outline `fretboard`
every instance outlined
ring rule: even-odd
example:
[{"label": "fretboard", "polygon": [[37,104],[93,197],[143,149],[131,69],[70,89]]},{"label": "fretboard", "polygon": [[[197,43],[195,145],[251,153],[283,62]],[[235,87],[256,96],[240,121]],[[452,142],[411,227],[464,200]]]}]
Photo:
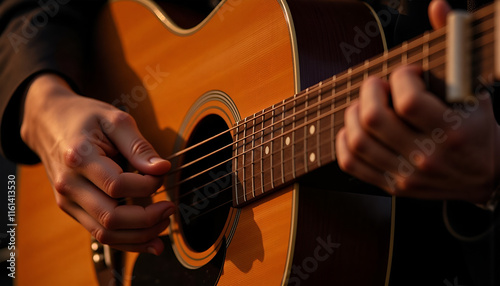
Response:
[{"label": "fretboard", "polygon": [[[336,160],[335,147],[335,136],[344,123],[344,110],[358,97],[360,87],[364,79],[371,76],[387,79],[393,70],[401,65],[412,64],[420,65],[424,71],[423,78],[429,88],[438,94],[443,92],[446,62],[446,28],[442,28],[407,42],[379,56],[347,70],[317,84],[262,111],[256,113],[240,121],[234,126],[233,167],[235,171],[235,181],[233,189],[233,206],[239,206],[255,200],[281,187],[292,183],[300,176]],[[472,58],[472,72],[476,89],[487,82],[491,82],[493,72],[494,28],[493,6],[491,5],[480,10],[473,15]]]}]

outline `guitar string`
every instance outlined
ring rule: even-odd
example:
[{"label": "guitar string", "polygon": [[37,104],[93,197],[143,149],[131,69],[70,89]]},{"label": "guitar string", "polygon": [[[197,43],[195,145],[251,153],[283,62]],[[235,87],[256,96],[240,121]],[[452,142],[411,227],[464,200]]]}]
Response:
[{"label": "guitar string", "polygon": [[[196,192],[211,185],[216,183],[218,181],[235,174],[234,172],[229,172],[224,175],[220,177],[216,178],[211,181],[210,181],[203,185],[199,186],[188,192],[178,197],[179,199],[191,194],[191,193]],[[176,187],[180,186],[182,184],[175,184],[174,186],[170,186],[170,188],[168,189],[163,190],[157,193],[160,193],[176,189]],[[326,126],[319,130],[319,132],[322,132],[326,130],[330,131],[331,127],[330,126]],[[271,169],[276,166],[267,166],[261,170],[261,173],[264,173],[264,171]],[[319,144],[318,148],[320,148],[323,146],[328,145],[331,143],[329,142],[325,142]],[[223,190],[220,192],[218,192],[211,194],[211,196],[220,194]],[[339,124],[335,125],[339,127]],[[230,162],[228,161],[230,160],[226,161],[224,162]]]},{"label": "guitar string", "polygon": [[[154,194],[154,195],[158,195],[157,194],[174,190],[181,185],[207,171],[205,170],[194,175],[166,188],[163,190]],[[329,112],[325,113],[320,116],[313,119],[313,121],[317,121],[328,117],[335,114],[349,106],[351,103],[348,102],[334,109]],[[236,173],[233,171],[229,172],[224,176],[192,190],[178,197],[179,199],[189,195],[194,192],[198,191],[203,188],[207,185],[212,183],[218,180],[223,178],[228,175],[233,175]],[[276,137],[278,138],[287,135],[310,124],[310,121],[309,121],[297,126],[295,128],[287,131]],[[225,163],[231,162],[235,158],[239,156],[234,156],[217,164],[208,170],[211,170],[216,167],[220,166]],[[253,150],[261,147],[269,142],[269,140],[265,143],[260,144],[251,149]],[[333,129],[342,125],[344,122],[339,122]],[[441,63],[435,66],[444,65],[444,61],[441,61]],[[306,140],[306,137],[305,137],[298,142],[302,142]],[[237,197],[240,198],[244,198],[244,195]],[[250,152],[252,150],[247,150],[246,153]],[[285,176],[288,174],[284,174],[281,176]],[[217,193],[217,194],[225,190],[225,189]],[[326,144],[330,144],[328,141]],[[245,167],[251,165],[246,165]],[[276,138],[271,139],[275,140]],[[272,167],[268,168],[271,169]]]},{"label": "guitar string", "polygon": [[[222,165],[226,163],[231,162],[236,158],[240,157],[242,154],[230,157],[225,160],[214,165],[207,169],[200,171],[200,172],[182,180],[171,186],[167,191],[175,188],[193,179]],[[308,125],[310,122],[305,122],[295,128],[282,133],[274,137],[271,141],[283,137],[292,133],[301,128]],[[350,105],[347,103],[334,109],[329,112],[322,114],[323,115],[314,119],[322,119],[334,114]],[[262,147],[264,145],[260,144],[252,148],[252,150]],[[244,154],[248,154],[251,150],[246,150]],[[166,176],[171,176],[174,174],[170,174]],[[229,146],[227,146],[223,148],[226,148]]]},{"label": "guitar string", "polygon": [[[271,108],[258,115],[261,117],[269,114],[288,104],[294,103],[299,99],[301,99],[305,96],[317,92],[320,88],[318,87],[324,88],[328,86],[334,87],[344,80],[348,81],[348,80],[359,76],[363,76],[366,72],[368,70],[386,61],[388,62],[395,59],[400,59],[403,54],[408,51],[401,49],[404,47],[397,47],[377,58],[370,60],[366,60],[365,62],[338,74],[323,81],[321,85],[319,83],[308,88],[298,93],[294,96],[277,103]],[[233,131],[249,121],[256,117],[257,113],[256,113],[240,121],[231,128],[198,143],[192,146],[188,147],[173,154],[166,158],[168,160],[172,160],[189,151],[197,147],[214,139],[214,138]],[[427,41],[442,40],[443,43],[445,35],[441,30],[437,30],[429,34],[435,36],[435,38],[430,37],[428,40],[421,38],[413,40],[409,45],[423,46],[424,43],[419,41]],[[435,52],[436,53],[441,51],[441,49]],[[240,141],[245,139],[243,137]]]},{"label": "guitar string", "polygon": [[[231,201],[228,201],[211,209],[204,212],[200,214],[199,215],[192,218],[190,219],[195,219],[201,216],[205,215],[210,212],[218,208],[228,204],[232,202],[234,200],[229,200]],[[244,196],[240,197],[241,198]]]},{"label": "guitar string", "polygon": [[[291,103],[292,99],[295,102],[300,99],[319,89],[328,84],[327,82],[330,81],[334,84],[344,79],[355,77],[362,75],[369,69],[379,64],[386,63],[394,59],[399,58],[410,50],[416,48],[423,48],[424,44],[428,44],[433,41],[439,41],[438,44],[442,44],[445,37],[445,28],[431,32],[427,32],[422,36],[397,47],[379,57],[369,60],[350,69],[350,73],[346,71],[340,73],[297,94],[293,97],[287,99],[277,104],[277,106],[266,111],[258,116],[263,116],[280,108],[285,104]],[[197,147],[202,144],[206,143],[215,138],[240,127],[238,124],[245,124],[248,118],[250,121],[252,116],[254,120],[257,115],[257,113],[246,118],[231,128],[214,136],[173,154],[166,159],[171,160]],[[490,19],[486,17],[494,15],[492,11],[485,11],[487,15],[477,15],[473,21],[471,27],[475,28],[485,23]],[[483,32],[487,31],[495,27],[490,22],[490,26],[483,27]],[[441,51],[441,49],[430,54],[436,54]],[[351,72],[355,70],[360,70],[357,72]],[[483,17],[480,19],[476,19],[479,17]],[[290,100],[290,102],[286,102],[286,100]],[[245,139],[244,137],[240,141]]]},{"label": "guitar string", "polygon": [[[304,110],[299,111],[301,114],[305,111],[309,111],[314,108],[316,109],[320,109],[321,107],[319,102],[315,106],[311,106],[311,108],[308,108]],[[308,95],[312,93],[318,91],[313,89],[317,87],[315,86],[314,86],[314,87],[307,90],[304,94]],[[253,136],[258,133],[262,133],[262,129],[240,140],[241,141]],[[327,99],[320,102],[329,101],[333,101],[336,99],[337,95],[336,95],[332,97],[327,97]],[[245,152],[247,153],[257,148],[259,148],[263,145],[268,143],[263,143]],[[360,88],[356,87],[355,88],[351,88],[348,90],[344,90],[346,94]],[[300,127],[288,131],[288,133],[293,132],[296,130],[302,128]],[[383,70],[382,72],[384,76],[388,74],[387,70]],[[296,97],[292,99],[296,102],[296,101],[301,98]],[[218,180],[228,175],[233,174],[233,172],[230,173],[222,177],[217,179]],[[326,86],[320,84],[321,88],[319,89],[321,90]],[[291,115],[288,118],[292,117],[297,114],[295,113]],[[172,189],[166,189],[161,192],[165,192]],[[415,63],[423,59],[419,59],[414,61]],[[330,91],[334,89],[333,85],[332,88],[327,90]],[[228,145],[228,147],[231,146],[235,143],[233,141],[233,144]],[[230,201],[223,204],[227,204],[233,200]],[[335,80],[335,77],[333,77],[332,80]],[[285,127],[280,127],[281,130]],[[214,137],[220,136],[220,134],[215,136]],[[228,148],[224,147],[220,149],[223,149]],[[286,119],[281,120],[285,122]],[[325,92],[321,92],[322,95]],[[158,193],[153,194],[156,195],[160,193]],[[340,95],[338,96],[342,95],[344,94],[338,94]],[[193,148],[196,146],[192,146]],[[234,159],[234,157],[230,159]],[[328,116],[331,115],[330,113]],[[212,181],[215,182],[216,180]],[[351,77],[352,79],[352,74]],[[281,107],[284,105],[280,106]],[[254,117],[255,119],[255,114]],[[239,126],[234,126],[237,127]],[[210,140],[205,140],[208,141]]]},{"label": "guitar string", "polygon": [[[212,170],[217,167],[221,166],[223,164],[230,162],[234,159],[242,155],[241,153],[240,155],[231,157],[215,165],[210,168],[193,175],[181,181],[180,181],[166,189],[163,191],[168,191],[172,190],[181,185],[191,180],[204,173]],[[345,108],[351,104],[346,103],[334,109],[329,112],[325,113],[320,116],[313,119],[313,121],[317,121],[328,117],[337,113],[341,110],[345,109]],[[278,139],[296,131],[297,130],[302,128],[310,124],[310,121],[307,121],[293,129],[283,132],[279,135],[275,137],[270,141]],[[265,141],[267,142],[257,145],[250,150],[246,150],[244,154],[248,153],[257,148],[261,148],[264,145],[269,143],[269,141]],[[305,141],[305,138],[300,141],[299,142]],[[342,122],[339,123],[342,124]],[[283,127],[280,128],[283,129]]]},{"label": "guitar string", "polygon": [[[234,202],[234,199],[231,199],[227,201],[217,205],[211,209],[205,210],[200,214],[191,218],[191,220],[195,219],[213,211],[223,206]],[[231,187],[226,188],[217,193],[212,194],[211,196],[215,196],[222,192],[228,191],[232,189],[232,185]],[[210,198],[206,199],[202,199],[202,202],[198,201],[194,202],[191,206],[194,206],[201,203],[205,200],[209,200]],[[245,194],[241,194],[238,198],[239,199],[243,199],[244,201],[245,195]],[[218,179],[221,179],[227,176],[227,175],[231,175],[235,173],[233,172],[232,172]],[[164,190],[153,195],[157,195],[161,193],[166,192],[166,190]],[[327,142],[322,145],[329,145],[329,142]],[[287,176],[287,174],[286,173],[281,176]],[[261,170],[263,172],[266,170]],[[267,170],[268,170],[272,167],[270,167]],[[293,172],[293,169],[292,171],[289,172]]]},{"label": "guitar string", "polygon": [[[212,170],[217,167],[221,166],[222,164],[227,163],[238,157],[242,157],[243,155],[247,155],[251,152],[264,146],[277,139],[285,137],[302,128],[311,124],[311,122],[316,122],[327,117],[335,114],[346,108],[351,103],[345,103],[328,112],[321,114],[321,116],[315,117],[289,130],[284,131],[286,125],[277,128],[281,130],[281,134],[275,136],[271,139],[260,144],[255,145],[251,148],[247,149],[242,153],[231,157],[226,160],[219,163],[179,182],[172,187],[176,187],[196,177]],[[299,114],[305,114],[303,111],[313,111],[317,110],[323,106],[319,105],[329,101],[334,101],[336,98],[329,97],[329,98],[320,103],[312,105],[307,110],[303,110],[298,113],[297,112],[290,116],[279,122],[282,122],[291,117],[296,116]],[[214,151],[204,156],[199,157],[194,161],[198,162],[210,156],[227,148],[235,145],[235,143],[233,142]],[[359,86],[356,86],[349,91],[342,92],[339,96],[343,96],[349,93],[359,90]],[[247,139],[260,132],[255,133],[245,137]],[[171,176],[176,172],[172,171],[168,174]],[[409,63],[419,62],[422,59],[420,59]],[[444,61],[442,61],[438,64],[444,64]],[[190,161],[187,165],[192,165]],[[300,118],[305,118],[306,115]],[[180,168],[175,169],[179,170]],[[435,64],[435,60],[433,63]]]},{"label": "guitar string", "polygon": [[[280,125],[291,118],[296,117],[297,114],[304,114],[313,109],[320,110],[325,102],[330,101],[338,100],[338,98],[347,94],[354,92],[359,89],[360,84],[356,84],[347,89],[343,90],[340,94],[336,95],[327,97],[323,100],[321,100],[305,109],[291,114],[275,123],[275,124],[269,126],[265,126],[265,128],[258,131],[250,134],[242,138],[208,154],[204,157],[209,156],[222,150],[223,149],[237,145],[243,141],[245,141],[251,137],[253,137],[257,134],[264,133],[264,134],[256,138],[261,138],[269,134],[273,133],[273,131],[269,131],[265,134],[266,130],[270,130],[277,125]],[[312,93],[316,94],[319,90],[319,93],[312,98],[316,98],[335,88],[335,86],[327,83],[323,82],[311,88],[305,90],[304,95],[308,96]],[[205,158],[203,157],[194,160],[189,162],[184,165],[180,166],[173,170],[170,172],[173,173],[180,171],[185,167],[189,166]],[[383,76],[387,75],[391,72],[393,68],[391,69],[384,69],[382,72]],[[444,50],[444,47],[440,47],[437,51],[433,51],[433,53],[425,57],[428,57],[433,54],[435,54]],[[410,64],[423,60],[425,58],[421,57],[413,60]],[[304,97],[302,95],[294,98],[294,102]],[[431,40],[433,40],[428,37],[427,36],[423,42],[426,43]],[[249,152],[261,147],[260,145],[247,151]],[[326,92],[322,90],[324,86],[327,86]],[[287,125],[284,125],[278,129],[283,129]],[[329,80],[335,81],[335,77],[334,77]],[[424,48],[423,43],[419,48]],[[211,138],[208,139],[203,142],[208,142]],[[286,114],[287,110],[282,112]],[[235,126],[236,129],[240,126]],[[444,44],[441,41],[440,44]],[[213,137],[219,136],[219,134]],[[244,143],[240,145],[244,146]],[[406,52],[408,50],[403,50]],[[227,132],[228,130],[224,131]]]},{"label": "guitar string", "polygon": [[[273,124],[265,127],[266,130],[270,130],[269,133],[273,133],[272,129],[299,115],[303,114],[307,112],[316,110],[329,101],[338,101],[343,100],[348,97],[351,93],[355,93],[361,87],[361,82],[350,87],[340,91],[335,95],[326,97],[316,103],[311,105],[307,108],[291,114],[285,115],[286,117],[277,121]],[[246,119],[241,121],[235,126],[218,134],[176,153],[168,158],[167,159],[171,160],[175,157],[177,157],[216,138],[241,126],[242,125],[246,124]],[[262,130],[249,134],[244,137],[234,141],[227,145],[206,155],[209,156],[223,149],[241,144],[243,145],[246,140],[262,132]],[[180,171],[184,168],[189,166],[205,158],[201,157],[178,167],[170,171],[172,174]],[[294,98],[294,101],[301,100],[303,95],[310,95],[319,91],[316,87],[311,87],[315,89],[310,89],[298,94],[297,98]],[[337,87],[336,85],[332,85],[323,81],[321,87],[325,90],[320,93],[323,95]],[[383,70],[381,75],[377,73],[371,75],[375,76],[385,76],[395,68],[393,67],[387,70]],[[423,59],[419,58],[410,63],[415,63]],[[285,110],[279,114],[286,113],[291,110]],[[437,52],[444,50],[444,47],[438,50]],[[313,97],[314,98],[319,97],[319,94]],[[332,80],[333,78],[326,80],[327,81]],[[286,125],[277,128],[280,129]],[[276,110],[275,107],[272,111]]]}]

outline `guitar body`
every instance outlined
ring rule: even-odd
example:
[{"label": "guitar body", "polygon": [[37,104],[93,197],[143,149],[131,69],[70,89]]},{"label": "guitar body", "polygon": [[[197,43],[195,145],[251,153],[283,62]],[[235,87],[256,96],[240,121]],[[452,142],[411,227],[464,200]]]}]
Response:
[{"label": "guitar body", "polygon": [[[354,26],[376,21],[365,4],[291,1],[225,1],[203,22],[190,30],[179,29],[168,19],[161,21],[156,15],[161,15],[154,5],[128,1],[112,2],[104,13],[99,24],[98,52],[99,74],[104,83],[93,86],[107,86],[108,100],[133,114],[144,134],[163,156],[167,157],[189,146],[200,130],[225,130],[244,118],[279,102],[306,87],[347,68],[349,63],[339,47],[340,43],[354,40],[350,31]],[[340,285],[384,285],[388,271],[391,236],[391,197],[346,193],[347,178],[330,179],[335,171],[316,176],[320,186],[297,183],[276,191],[271,195],[240,208],[231,207],[218,213],[208,211],[206,220],[199,224],[198,229],[219,220],[207,229],[193,231],[190,218],[213,207],[191,208],[178,199],[180,191],[172,187],[179,178],[166,182],[165,188],[169,190],[154,199],[170,199],[177,203],[179,210],[174,216],[165,241],[172,247],[160,259],[144,253],[138,257],[129,254],[127,272],[132,284],[214,285],[249,285],[262,280],[267,284],[314,285],[321,283]],[[371,38],[371,46],[349,59],[353,64],[383,51],[382,39]],[[174,169],[188,160],[182,157],[173,160]],[[201,135],[197,142],[214,135]],[[233,131],[227,145],[235,140]],[[356,275],[362,268],[364,275]],[[121,94],[129,95],[125,101]]]},{"label": "guitar body", "polygon": [[[94,65],[96,75],[85,94],[93,95],[129,112],[135,117],[141,131],[163,157],[167,157],[234,125],[238,121],[296,94],[302,89],[383,51],[384,45],[380,33],[371,32],[368,45],[347,54],[341,48],[341,42],[355,47],[354,27],[366,27],[378,22],[365,4],[348,2],[252,0],[248,1],[223,1],[207,19],[192,29],[180,29],[155,5],[145,1],[113,1],[104,9],[98,23]],[[118,281],[128,285],[285,285],[387,285],[389,277],[394,226],[394,200],[344,175],[334,166],[327,166],[242,207],[234,207],[228,202],[233,199],[230,192],[205,206],[189,205],[194,197],[183,198],[191,192],[175,187],[177,182],[190,176],[183,171],[170,176],[154,200],[173,199],[178,205],[178,210],[163,238],[166,243],[165,253],[158,257],[146,254],[124,254],[123,274],[115,272]],[[89,285],[97,283],[93,274],[88,234],[62,212],[57,215],[50,184],[40,176],[45,176],[42,167],[24,168],[20,170],[19,194],[19,285],[61,285],[61,279],[68,285]],[[66,235],[54,256],[44,257],[43,246],[53,244]],[[174,169],[186,162],[186,157],[179,156],[172,159]],[[230,172],[235,167],[228,164],[220,167],[215,173]],[[66,234],[49,229],[40,220],[48,221]],[[198,196],[210,197],[214,192],[205,188]],[[73,253],[74,249],[78,250],[69,261],[62,260],[63,254]],[[234,131],[230,131],[225,140],[234,141]],[[37,204],[42,206],[35,216],[31,212]],[[193,222],[199,214],[204,216],[200,223]],[[215,193],[224,186],[217,180]],[[37,196],[23,196],[36,190]],[[36,284],[28,279],[37,276]]]}]

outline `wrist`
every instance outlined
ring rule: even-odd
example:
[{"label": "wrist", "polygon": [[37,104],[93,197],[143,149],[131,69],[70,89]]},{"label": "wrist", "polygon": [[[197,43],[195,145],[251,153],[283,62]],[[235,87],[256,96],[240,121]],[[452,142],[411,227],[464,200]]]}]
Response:
[{"label": "wrist", "polygon": [[67,96],[74,94],[69,85],[65,80],[55,74],[47,73],[43,73],[34,77],[28,85],[21,101],[20,112],[20,121],[21,127],[20,131],[22,140],[34,151],[38,154],[38,150],[36,150],[36,143],[40,141],[37,137],[38,132],[44,132],[39,128],[41,124],[50,123],[50,119],[46,117],[53,112],[58,112],[59,107],[56,98],[62,96]]}]

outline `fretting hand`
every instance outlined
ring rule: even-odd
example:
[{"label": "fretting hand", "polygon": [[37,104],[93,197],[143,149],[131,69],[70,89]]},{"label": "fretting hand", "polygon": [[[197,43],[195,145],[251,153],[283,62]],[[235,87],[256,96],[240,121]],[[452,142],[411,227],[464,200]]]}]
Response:
[{"label": "fretting hand", "polygon": [[[339,131],[336,142],[338,162],[343,170],[365,181],[380,187],[393,195],[432,199],[452,199],[463,200],[475,203],[485,203],[490,198],[494,188],[498,185],[500,177],[499,127],[494,118],[492,104],[489,95],[484,93],[478,94],[464,110],[457,110],[444,103],[435,95],[426,90],[421,74],[421,69],[416,66],[405,66],[399,68],[392,73],[388,82],[372,77],[365,81],[360,90],[360,98],[347,109],[345,115],[345,127]],[[435,29],[444,25],[446,14],[451,10],[445,1],[434,0],[429,7],[429,17]]]}]

